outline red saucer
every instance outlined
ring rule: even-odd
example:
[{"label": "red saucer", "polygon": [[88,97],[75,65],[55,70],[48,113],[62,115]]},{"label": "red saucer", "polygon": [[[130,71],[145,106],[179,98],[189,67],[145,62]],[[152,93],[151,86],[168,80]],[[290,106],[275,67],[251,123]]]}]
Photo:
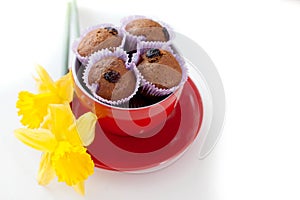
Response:
[{"label": "red saucer", "polygon": [[[157,133],[151,137],[143,138],[127,136],[120,136],[103,132],[98,123],[96,127],[96,134],[95,139],[92,144],[88,147],[88,151],[91,155],[94,161],[96,167],[109,170],[122,171],[129,171],[142,170],[154,167],[171,160],[181,154],[194,140],[198,134],[201,126],[203,115],[203,107],[201,97],[197,88],[193,81],[189,78],[184,87],[180,98],[178,104],[172,114],[167,120],[163,128]],[[81,115],[83,110],[75,96],[72,104],[72,108],[75,115],[77,117]],[[79,109],[81,112],[77,113]]]}]

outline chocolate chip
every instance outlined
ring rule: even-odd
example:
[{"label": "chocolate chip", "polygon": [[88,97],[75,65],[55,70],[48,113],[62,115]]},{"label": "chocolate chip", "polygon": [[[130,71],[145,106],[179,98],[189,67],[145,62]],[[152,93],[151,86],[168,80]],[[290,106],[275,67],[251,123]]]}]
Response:
[{"label": "chocolate chip", "polygon": [[119,72],[112,70],[109,71],[104,74],[104,78],[108,81],[112,83],[115,83],[119,81],[117,80],[119,80],[121,76]]},{"label": "chocolate chip", "polygon": [[118,33],[118,32],[115,28],[111,27],[105,27],[106,30],[109,30],[107,31],[113,35],[117,35]]},{"label": "chocolate chip", "polygon": [[164,34],[166,40],[168,41],[170,36],[169,35],[169,34],[166,28],[164,26],[162,30]]},{"label": "chocolate chip", "polygon": [[148,58],[152,58],[156,57],[161,56],[161,53],[159,49],[152,49],[154,48],[150,49],[146,52],[146,57]]}]

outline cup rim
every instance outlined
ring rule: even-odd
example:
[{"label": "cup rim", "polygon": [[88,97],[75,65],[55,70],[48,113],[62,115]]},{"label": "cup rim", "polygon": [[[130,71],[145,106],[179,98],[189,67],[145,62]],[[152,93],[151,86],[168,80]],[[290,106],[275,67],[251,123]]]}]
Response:
[{"label": "cup rim", "polygon": [[104,103],[98,100],[94,97],[87,91],[85,90],[78,79],[77,75],[76,74],[76,62],[81,62],[76,58],[78,57],[74,56],[70,69],[73,77],[74,83],[84,94],[92,100],[99,104],[106,107],[111,108],[118,110],[129,111],[136,111],[146,109],[148,109],[161,103],[166,101],[174,95],[176,95],[173,93],[176,93],[182,86],[178,88],[178,89],[171,93],[167,97],[160,101],[150,105],[141,107],[133,108],[127,108],[119,107],[107,104]]}]

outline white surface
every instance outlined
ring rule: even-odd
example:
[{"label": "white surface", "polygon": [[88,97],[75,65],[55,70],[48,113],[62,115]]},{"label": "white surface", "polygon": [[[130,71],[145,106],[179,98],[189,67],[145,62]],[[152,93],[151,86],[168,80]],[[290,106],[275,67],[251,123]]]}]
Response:
[{"label": "white surface", "polygon": [[[299,157],[300,147],[299,143],[300,139],[299,117],[300,109],[299,77],[300,29],[299,23],[300,15],[300,2],[296,0],[238,0],[184,1],[184,3],[167,3],[167,1],[129,1],[125,3],[114,1],[108,1],[104,5],[95,1],[79,1],[81,20],[81,24],[94,24],[96,14],[102,20],[115,23],[115,19],[127,14],[141,14],[155,16],[169,23],[177,31],[187,35],[201,45],[217,66],[225,87],[227,106],[226,122],[223,135],[212,154],[204,160],[197,160],[197,149],[193,147],[179,160],[170,167],[154,173],[137,175],[116,173],[99,170],[85,182],[87,195],[83,198],[76,194],[72,189],[54,181],[47,187],[38,186],[35,179],[38,166],[40,153],[25,146],[13,137],[13,130],[20,126],[14,105],[20,88],[34,91],[34,83],[30,76],[34,73],[34,63],[39,63],[45,66],[55,78],[60,77],[61,67],[63,22],[65,9],[63,2],[29,1],[7,1],[0,4],[0,18],[2,27],[0,37],[2,65],[2,75],[0,81],[1,110],[0,123],[0,155],[1,159],[0,172],[0,199],[83,199],[203,199],[207,200],[264,199],[299,199],[300,162]],[[17,75],[8,76],[18,71]]]}]

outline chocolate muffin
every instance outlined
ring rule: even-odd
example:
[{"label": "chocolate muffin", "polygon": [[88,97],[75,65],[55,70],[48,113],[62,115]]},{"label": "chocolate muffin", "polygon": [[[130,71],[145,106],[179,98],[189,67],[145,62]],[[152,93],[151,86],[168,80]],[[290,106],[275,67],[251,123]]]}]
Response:
[{"label": "chocolate muffin", "polygon": [[163,89],[169,89],[173,87],[178,85],[181,81],[182,77],[182,70],[178,62],[174,56],[169,52],[165,50],[161,49],[149,49],[143,54],[142,54],[137,66],[137,67],[144,79],[151,83],[157,87]]},{"label": "chocolate muffin", "polygon": [[88,75],[88,82],[90,85],[97,84],[96,94],[101,97],[108,100],[115,101],[123,99],[128,97],[134,92],[136,85],[136,77],[133,71],[127,69],[123,60],[117,57],[107,57],[102,59],[97,62],[92,66]]},{"label": "chocolate muffin", "polygon": [[137,19],[130,22],[125,26],[125,30],[129,33],[136,36],[144,36],[146,37],[146,41],[162,41],[164,42],[169,40],[169,34],[166,28],[161,26],[159,23],[154,21],[150,19]]},{"label": "chocolate muffin", "polygon": [[118,30],[112,27],[106,27],[104,28],[98,28],[87,33],[85,37],[81,40],[78,46],[77,50],[80,56],[86,57],[99,50],[107,48],[111,48],[118,47],[121,45],[122,41],[122,37],[119,35]]}]

